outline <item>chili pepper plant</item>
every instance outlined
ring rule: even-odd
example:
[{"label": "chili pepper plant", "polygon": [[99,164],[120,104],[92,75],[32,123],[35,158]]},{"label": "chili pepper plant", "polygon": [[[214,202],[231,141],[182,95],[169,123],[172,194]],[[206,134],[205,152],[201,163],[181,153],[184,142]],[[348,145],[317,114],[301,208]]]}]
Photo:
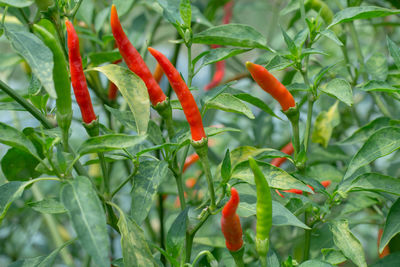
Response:
[{"label": "chili pepper plant", "polygon": [[395,0],[135,0],[0,0],[0,266],[170,266],[175,267],[186,266],[302,266],[400,266],[400,3]]}]

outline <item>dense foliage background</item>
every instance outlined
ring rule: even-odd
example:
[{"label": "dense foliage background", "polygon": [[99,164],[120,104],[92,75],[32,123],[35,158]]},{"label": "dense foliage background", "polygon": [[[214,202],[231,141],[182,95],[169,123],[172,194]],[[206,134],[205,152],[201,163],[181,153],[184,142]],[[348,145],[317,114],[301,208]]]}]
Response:
[{"label": "dense foliage background", "polygon": [[[135,98],[124,92],[147,92],[134,73],[124,72],[110,64],[122,58],[114,44],[109,22],[111,3],[116,5],[124,30],[152,71],[157,63],[147,50],[150,45],[168,56],[188,84],[201,110],[209,139],[209,158],[220,209],[229,197],[229,186],[237,187],[241,200],[238,211],[244,234],[246,266],[260,266],[255,247],[256,197],[253,176],[246,160],[250,156],[256,158],[271,187],[273,212],[273,225],[270,235],[269,266],[400,266],[400,200],[400,127],[400,60],[399,3],[395,0],[302,0],[280,1],[234,0],[230,24],[223,25],[224,5],[230,1],[210,0],[183,1],[175,0],[117,0],[111,1],[79,0],[0,0],[0,81],[0,266],[73,266],[110,266],[108,261],[117,266],[180,266],[187,259],[196,266],[232,266],[235,262],[226,248],[220,225],[220,212],[210,216],[207,210],[209,197],[207,184],[201,164],[194,164],[182,174],[182,167],[186,157],[195,152],[190,144],[189,129],[179,103],[164,76],[160,84],[171,100],[176,135],[169,139],[163,121],[147,100]],[[67,17],[72,21],[79,36],[84,69],[100,127],[101,137],[89,137],[81,123],[81,114],[73,96],[73,114],[68,147],[56,122],[53,55],[33,26],[39,24],[50,32],[66,53],[66,34],[64,21]],[[278,151],[297,136],[277,102],[254,82],[245,66],[247,60],[264,66],[288,88],[295,98],[300,117],[299,130],[301,144],[293,158]],[[218,87],[204,91],[215,71],[215,63],[222,60],[226,63],[224,78]],[[129,82],[117,85],[122,94],[114,102],[108,98],[109,80]],[[181,210],[176,183],[178,175],[183,176],[186,208]],[[280,168],[269,165],[271,158],[288,157]],[[380,260],[379,253],[387,244],[390,254]],[[303,195],[283,192],[293,188],[303,190]],[[178,163],[180,174],[171,173],[173,163]],[[384,230],[378,250],[378,230]],[[188,232],[194,246],[188,250]],[[104,190],[104,179],[109,179],[110,186]],[[319,182],[332,181],[325,189]],[[217,49],[210,49],[213,44],[222,45]],[[282,190],[283,198],[274,189]]]}]

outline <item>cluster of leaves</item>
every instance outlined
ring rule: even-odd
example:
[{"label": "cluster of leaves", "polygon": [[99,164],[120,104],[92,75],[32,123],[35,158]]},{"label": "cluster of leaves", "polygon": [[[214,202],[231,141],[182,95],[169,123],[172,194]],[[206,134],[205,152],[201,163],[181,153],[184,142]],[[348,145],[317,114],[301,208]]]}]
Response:
[{"label": "cluster of leaves", "polygon": [[[220,25],[221,8],[227,1],[149,0],[113,0],[132,40],[147,62],[146,46],[165,44],[176,31],[172,61],[176,66],[178,56],[183,57],[184,45],[187,49],[187,82],[198,101],[205,125],[224,125],[205,128],[211,144],[209,152],[219,208],[225,203],[229,186],[236,186],[241,198],[238,213],[242,220],[245,244],[244,262],[249,266],[259,266],[259,260],[255,248],[254,226],[256,207],[254,178],[248,162],[248,156],[255,157],[271,188],[281,190],[300,189],[303,195],[282,192],[284,198],[274,193],[272,202],[273,224],[267,261],[271,266],[333,266],[344,262],[361,266],[397,266],[400,262],[399,224],[400,208],[399,128],[400,72],[399,22],[397,1],[322,1],[318,0],[264,1],[235,0],[235,23]],[[182,166],[190,150],[190,135],[186,121],[175,119],[182,115],[180,103],[172,97],[176,135],[167,137],[164,122],[151,109],[145,84],[125,67],[109,64],[121,58],[114,46],[109,24],[110,1],[22,0],[0,0],[2,14],[0,46],[7,52],[0,55],[0,115],[0,140],[4,154],[1,159],[0,192],[0,265],[12,262],[11,266],[53,266],[57,262],[72,266],[76,263],[102,266],[171,266],[217,266],[217,261],[229,266],[235,264],[227,251],[218,223],[220,217],[207,210],[209,198],[203,169],[196,165],[183,174]],[[100,121],[100,136],[85,138],[78,111],[71,126],[70,146],[66,143],[54,119],[56,91],[53,73],[53,54],[34,30],[33,24],[39,24],[53,34],[65,51],[65,31],[62,21],[67,17],[74,20],[79,35],[86,76]],[[243,64],[250,59],[277,75],[295,97],[300,115],[300,129],[292,130],[270,98],[254,87]],[[228,80],[212,90],[203,94],[201,73],[214,63],[226,59]],[[278,150],[299,132],[302,141],[293,157]],[[115,102],[108,99],[106,90],[109,80],[117,86],[122,96]],[[184,195],[179,195],[182,205],[176,203],[177,187],[183,187],[183,180],[195,176],[196,187],[186,186]],[[269,165],[270,158],[288,158],[283,168]],[[378,255],[388,245],[392,253],[377,262]],[[384,230],[377,250],[377,229]],[[322,180],[332,180],[330,187],[323,188]],[[270,14],[266,33],[265,12]],[[171,98],[171,88],[163,85]],[[208,45],[221,45],[215,49],[209,49]]]}]

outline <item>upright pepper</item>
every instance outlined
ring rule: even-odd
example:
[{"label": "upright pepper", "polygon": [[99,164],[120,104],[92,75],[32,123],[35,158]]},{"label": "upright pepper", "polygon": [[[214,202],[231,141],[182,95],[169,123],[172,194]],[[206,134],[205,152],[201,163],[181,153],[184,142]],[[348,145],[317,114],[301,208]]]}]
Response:
[{"label": "upright pepper", "polygon": [[249,163],[251,168],[254,175],[254,179],[256,186],[257,195],[256,212],[257,219],[256,228],[256,249],[259,255],[262,265],[266,267],[266,256],[268,252],[269,248],[269,233],[272,226],[272,201],[270,189],[267,181],[256,162],[252,157],[249,157]]},{"label": "upright pepper", "polygon": [[193,141],[198,142],[202,140],[207,138],[204,129],[200,112],[194,99],[194,98],[185,82],[183,80],[179,73],[165,55],[154,49],[150,47],[148,49],[155,58],[160,65],[169,81],[179,100],[182,106],[185,115],[188,122],[190,126],[192,138]]},{"label": "upright pepper", "polygon": [[68,51],[69,61],[71,76],[71,80],[76,100],[80,108],[83,120],[85,124],[90,124],[97,119],[93,109],[92,103],[88,89],[85,76],[83,71],[81,55],[80,54],[79,41],[78,36],[71,22],[66,20],[67,33],[68,39]]},{"label": "upright pepper", "polygon": [[275,99],[279,102],[281,106],[283,111],[287,111],[290,107],[295,107],[296,104],[294,99],[290,92],[286,88],[282,83],[281,83],[266,69],[263,66],[249,62],[246,62],[246,66],[250,73],[253,78],[262,89],[268,93]]},{"label": "upright pepper", "polygon": [[112,32],[119,50],[129,69],[140,77],[144,82],[148,90],[150,100],[153,106],[158,106],[156,105],[164,102],[167,98],[150,71],[142,58],[139,53],[129,40],[124,31],[119,20],[117,12],[115,5],[112,5],[111,12],[111,26]]},{"label": "upright pepper", "polygon": [[242,230],[239,217],[236,213],[237,208],[240,200],[239,195],[236,189],[232,187],[231,190],[231,197],[229,201],[225,205],[222,211],[221,225],[221,229],[226,241],[226,246],[229,251],[237,251],[242,247],[243,243],[242,234]]}]

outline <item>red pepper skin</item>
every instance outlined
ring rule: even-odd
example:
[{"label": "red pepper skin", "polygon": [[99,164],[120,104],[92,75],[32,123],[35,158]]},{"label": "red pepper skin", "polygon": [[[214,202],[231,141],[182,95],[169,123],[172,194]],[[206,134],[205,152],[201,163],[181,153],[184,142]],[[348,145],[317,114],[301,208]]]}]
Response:
[{"label": "red pepper skin", "polygon": [[263,66],[249,62],[246,62],[246,66],[250,73],[253,78],[262,89],[268,93],[275,99],[279,102],[281,106],[283,111],[287,111],[290,107],[295,107],[296,104],[294,99],[290,92],[286,88],[282,83],[281,83],[266,69]]},{"label": "red pepper skin", "polygon": [[[382,254],[381,252],[380,254],[378,250],[379,255],[379,258],[383,258],[388,255],[390,254],[390,249],[388,245],[383,249]],[[381,240],[382,235],[383,233],[383,229],[379,229],[378,234],[378,239],[377,244],[378,248],[379,248]]]},{"label": "red pepper skin", "polygon": [[[284,192],[290,193],[299,194],[301,195],[303,192],[302,190],[296,189],[292,189],[283,191]],[[325,180],[327,181],[322,181],[321,184],[322,185],[326,188],[331,184],[331,181],[329,180]],[[310,189],[314,191],[314,188],[309,185],[307,185]],[[284,196],[280,194],[283,198]]]},{"label": "red pepper skin", "polygon": [[150,100],[153,106],[155,106],[160,103],[166,100],[166,96],[154,78],[152,74],[148,68],[146,64],[136,49],[131,43],[125,33],[120,23],[115,5],[112,5],[111,10],[111,27],[113,35],[121,55],[126,63],[129,69],[141,78],[144,82],[148,90]]},{"label": "red pepper skin", "polygon": [[66,19],[66,24],[68,40],[67,42],[68,48],[69,63],[70,67],[71,76],[71,80],[76,100],[80,108],[82,116],[84,123],[89,124],[96,119],[90,95],[88,89],[85,76],[83,71],[81,55],[80,56],[79,40],[78,36],[71,22]]},{"label": "red pepper skin", "polygon": [[242,234],[242,230],[239,217],[236,213],[237,208],[240,200],[239,195],[236,189],[232,187],[231,190],[231,197],[224,207],[222,211],[221,225],[221,229],[225,238],[226,242],[226,247],[231,251],[237,251],[242,247],[243,243]]},{"label": "red pepper skin", "polygon": [[183,173],[187,170],[186,169],[199,160],[199,157],[197,153],[194,153],[190,155],[186,158],[184,165],[182,169],[182,173]]},{"label": "red pepper skin", "polygon": [[210,83],[205,86],[204,90],[207,91],[208,91],[219,85],[223,79],[223,78],[225,74],[225,61],[223,60],[221,61],[216,62],[216,70]]},{"label": "red pepper skin", "polygon": [[[114,83],[110,82],[109,86],[108,95],[109,100],[113,101],[117,98],[118,88]],[[113,62],[113,64],[118,64],[122,62],[122,59],[120,59],[118,60]]]},{"label": "red pepper skin", "polygon": [[[289,142],[288,144],[284,146],[281,150],[281,152],[285,153],[289,155],[293,154],[294,150],[294,148],[292,142]],[[282,158],[274,158],[271,162],[270,164],[274,166],[279,167],[288,159],[284,157]]]},{"label": "red pepper skin", "polygon": [[225,24],[229,24],[233,15],[233,7],[234,1],[232,0],[224,5],[224,12],[223,23]]},{"label": "red pepper skin", "polygon": [[188,87],[182,78],[179,73],[165,55],[154,49],[150,47],[148,49],[155,58],[160,65],[169,81],[179,100],[182,106],[184,113],[189,124],[191,130],[192,140],[196,142],[201,140],[206,137],[202,121],[201,115],[193,96]]}]

